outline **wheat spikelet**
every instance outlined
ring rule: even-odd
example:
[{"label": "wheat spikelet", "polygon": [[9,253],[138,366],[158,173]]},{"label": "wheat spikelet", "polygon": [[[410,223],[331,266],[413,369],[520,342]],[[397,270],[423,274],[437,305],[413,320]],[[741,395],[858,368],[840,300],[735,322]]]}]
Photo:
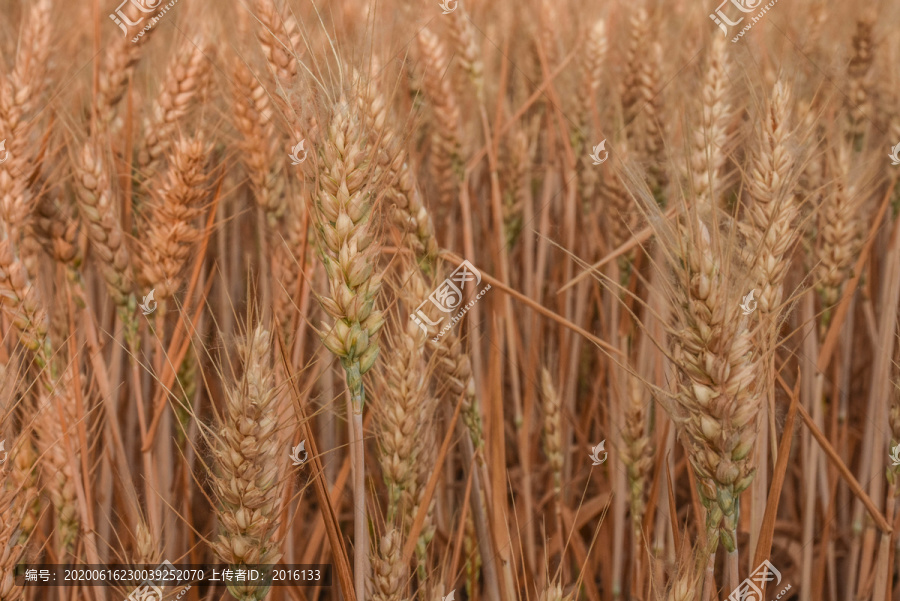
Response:
[{"label": "wheat spikelet", "polygon": [[431,161],[432,177],[438,184],[439,201],[442,207],[449,207],[453,203],[458,181],[459,145],[458,131],[460,120],[460,109],[448,78],[444,77],[447,66],[446,50],[436,35],[426,27],[418,33],[418,42],[425,67],[424,82],[425,90],[434,107],[435,128],[432,137],[432,152]]},{"label": "wheat spikelet", "polygon": [[[269,332],[258,325],[240,350],[244,373],[235,385],[227,389],[225,406],[217,434],[211,443],[216,466],[212,478],[212,486],[217,503],[216,512],[219,523],[218,535],[211,548],[222,561],[232,565],[275,564],[281,556],[280,541],[274,538],[279,512],[285,459],[284,446],[279,427],[284,411],[279,405],[270,355],[271,343]],[[267,595],[268,587],[257,585],[230,585],[228,591],[240,601],[259,601]]]},{"label": "wheat spikelet", "polygon": [[796,179],[793,151],[789,146],[790,123],[789,118],[790,95],[785,86],[779,82],[774,90],[757,135],[757,144],[751,160],[747,185],[749,195],[753,201],[747,212],[750,227],[748,234],[754,253],[753,267],[757,281],[761,288],[758,304],[760,311],[767,314],[775,313],[781,305],[783,292],[782,288],[789,264],[788,253],[799,236],[794,224],[799,213],[794,192]]},{"label": "wheat spikelet", "polygon": [[172,295],[181,284],[183,271],[196,243],[202,237],[195,220],[203,210],[200,205],[207,192],[208,173],[206,169],[206,159],[212,149],[201,137],[185,139],[179,139],[174,145],[165,179],[160,188],[153,190],[153,201],[148,209],[149,215],[144,232],[146,250],[140,261],[142,283],[157,292],[159,299],[165,299]]},{"label": "wheat spikelet", "polygon": [[733,115],[733,110],[729,103],[729,86],[728,77],[730,67],[727,54],[725,39],[716,37],[712,44],[700,95],[701,109],[701,126],[693,132],[691,162],[690,166],[693,189],[698,205],[703,206],[711,203],[710,208],[717,207],[722,192],[721,187],[722,172],[727,159],[725,151],[728,141],[728,127]]},{"label": "wheat spikelet", "polygon": [[77,203],[82,222],[94,251],[98,255],[100,271],[107,283],[107,288],[116,305],[121,308],[127,307],[132,290],[131,262],[124,235],[116,211],[109,175],[99,147],[93,142],[89,142],[84,145],[75,165]]},{"label": "wheat spikelet", "polygon": [[172,141],[177,138],[179,123],[189,112],[192,105],[204,96],[210,82],[211,64],[209,54],[212,47],[201,33],[193,40],[185,40],[173,55],[169,65],[159,93],[153,104],[151,117],[146,120],[144,145],[138,155],[138,164],[145,178],[152,177]]}]

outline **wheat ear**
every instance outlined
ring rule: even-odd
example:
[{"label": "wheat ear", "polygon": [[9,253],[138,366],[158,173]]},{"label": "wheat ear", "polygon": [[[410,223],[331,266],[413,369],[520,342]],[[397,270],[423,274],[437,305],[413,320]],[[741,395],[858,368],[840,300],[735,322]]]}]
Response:
[{"label": "wheat ear", "polygon": [[138,155],[138,164],[144,178],[152,177],[172,141],[178,139],[179,122],[188,114],[193,104],[204,96],[209,86],[210,81],[211,61],[209,55],[212,46],[206,42],[205,36],[201,35],[193,40],[184,40],[173,55],[159,93],[153,104],[151,116],[147,119],[144,128],[146,137],[142,148]]},{"label": "wheat ear", "polygon": [[405,570],[401,557],[401,536],[397,530],[389,530],[381,539],[377,549],[373,549],[373,574],[370,581],[371,599],[375,601],[402,601],[407,598],[404,594],[406,582]]},{"label": "wheat ear", "polygon": [[460,110],[456,97],[449,80],[444,75],[448,65],[446,50],[439,38],[426,27],[419,32],[418,41],[425,68],[424,80],[426,93],[434,108],[435,126],[432,141],[431,169],[433,178],[438,184],[439,201],[442,207],[450,207],[455,200],[454,196],[459,178],[457,174],[460,158],[458,130],[460,121]]},{"label": "wheat ear", "polygon": [[39,105],[45,85],[47,64],[53,30],[51,26],[52,2],[48,0],[39,0],[33,3],[24,24],[16,55],[14,67],[10,75],[0,74],[0,138],[7,144],[0,170],[0,213],[9,236],[16,242],[26,226],[34,202],[27,182],[35,169],[37,144],[32,138],[39,123],[35,118],[34,111]]},{"label": "wheat ear", "polygon": [[866,200],[852,165],[850,143],[838,140],[834,154],[831,158],[831,170],[834,175],[834,185],[829,187],[817,213],[817,227],[821,241],[817,248],[817,265],[816,276],[817,286],[826,311],[823,315],[822,327],[827,327],[830,320],[829,308],[839,300],[845,282],[849,279],[853,263],[861,244],[862,232],[862,218],[860,209]]},{"label": "wheat ear", "polygon": [[755,473],[751,456],[756,436],[757,420],[761,405],[762,377],[760,361],[746,317],[741,316],[739,290],[728,281],[739,262],[733,242],[711,236],[705,224],[690,214],[682,220],[680,239],[672,249],[672,267],[679,274],[671,292],[676,300],[675,321],[672,330],[672,359],[682,374],[674,400],[668,408],[681,433],[692,466],[697,476],[700,498],[707,511],[707,529],[710,554],[715,550],[718,538],[730,553],[736,548],[735,531],[737,523],[739,496],[750,484]]},{"label": "wheat ear", "polygon": [[865,132],[865,121],[872,118],[873,98],[872,67],[876,51],[873,30],[875,18],[874,13],[870,11],[857,22],[856,32],[852,40],[853,54],[847,69],[849,84],[847,99],[848,136],[852,139],[857,150],[861,148],[862,138]]},{"label": "wheat ear", "polygon": [[77,203],[82,222],[94,251],[98,255],[100,271],[107,283],[107,290],[124,315],[129,315],[128,306],[133,301],[132,290],[132,279],[130,255],[116,210],[108,168],[97,145],[89,141],[84,145],[75,165]]},{"label": "wheat ear", "polygon": [[[71,379],[67,378],[57,384],[56,389],[52,393],[40,395],[37,409],[39,417],[35,421],[38,446],[41,454],[40,463],[41,480],[55,510],[56,530],[59,545],[58,549],[62,557],[68,557],[73,553],[80,528],[80,519],[77,501],[77,492],[75,478],[79,476],[72,471],[68,446],[64,439],[67,435],[72,442],[72,435],[66,432],[72,432],[75,425],[74,401],[71,388]],[[71,449],[78,456],[80,452],[75,448]]]},{"label": "wheat ear", "polygon": [[373,82],[363,87],[359,99],[360,108],[366,116],[366,122],[380,141],[379,156],[379,165],[389,189],[388,196],[395,203],[391,210],[391,216],[402,243],[413,251],[420,266],[426,275],[433,275],[435,268],[435,261],[439,250],[432,219],[422,199],[406,150],[388,122],[387,103]]},{"label": "wheat ear", "polygon": [[19,334],[19,339],[23,346],[35,354],[35,361],[40,369],[49,368],[51,355],[48,336],[49,322],[45,308],[38,297],[37,290],[29,279],[22,263],[14,254],[12,242],[8,239],[0,240],[0,305]]},{"label": "wheat ear", "polygon": [[160,188],[152,192],[153,201],[148,208],[149,216],[145,228],[146,250],[140,262],[142,280],[145,285],[156,290],[159,299],[169,298],[181,284],[183,271],[195,245],[203,235],[195,222],[202,211],[201,203],[207,193],[208,174],[205,163],[212,147],[199,138],[179,139],[175,144],[171,154],[165,179]]},{"label": "wheat ear", "polygon": [[[216,466],[212,478],[212,486],[217,502],[216,513],[219,523],[219,533],[211,548],[223,562],[233,565],[275,564],[281,556],[280,541],[276,539],[277,520],[279,516],[286,459],[285,449],[279,427],[284,411],[279,405],[279,395],[275,388],[271,357],[271,336],[262,326],[257,326],[240,350],[244,373],[235,385],[227,389],[225,405],[218,432],[212,443]],[[268,586],[253,584],[249,585],[229,585],[228,590],[238,601],[261,601],[268,593]]]},{"label": "wheat ear", "polygon": [[758,301],[761,313],[770,314],[777,320],[777,312],[780,307],[783,294],[782,288],[789,264],[788,255],[799,235],[795,223],[799,211],[795,195],[796,176],[794,155],[789,143],[790,129],[789,115],[790,95],[783,83],[777,83],[757,135],[757,144],[753,154],[747,185],[752,202],[747,214],[751,227],[749,235],[753,247],[755,276],[762,289]]},{"label": "wheat ear", "polygon": [[711,47],[706,72],[700,94],[701,109],[700,126],[693,133],[690,160],[690,175],[696,201],[699,206],[707,206],[706,211],[718,207],[722,192],[722,173],[727,159],[726,150],[729,134],[728,129],[734,112],[729,102],[729,83],[728,79],[730,67],[725,38],[715,37]]},{"label": "wheat ear", "polygon": [[628,373],[628,378],[626,405],[624,413],[624,427],[622,433],[622,440],[624,444],[621,455],[627,470],[632,523],[634,535],[633,545],[642,540],[641,533],[643,519],[646,507],[645,490],[650,471],[653,466],[653,449],[650,436],[644,431],[648,422],[647,409],[647,398],[644,393],[644,386],[636,375]]},{"label": "wheat ear", "polygon": [[354,445],[354,487],[355,585],[358,601],[364,601],[367,566],[367,553],[365,516],[364,455],[362,417],[365,395],[362,377],[374,364],[379,354],[378,333],[385,320],[375,306],[382,281],[381,275],[373,272],[380,253],[380,245],[376,240],[372,222],[374,183],[367,180],[373,147],[371,139],[363,129],[359,117],[350,113],[345,99],[341,98],[335,109],[328,130],[319,150],[322,172],[313,209],[319,237],[320,255],[329,281],[330,295],[319,298],[326,313],[334,320],[324,336],[324,345],[341,360],[352,401],[351,431]]},{"label": "wheat ear", "polygon": [[233,73],[236,84],[234,91],[233,114],[234,124],[241,136],[238,145],[241,151],[241,158],[247,172],[256,203],[265,211],[270,226],[274,226],[281,217],[285,209],[284,190],[285,186],[283,170],[285,160],[280,152],[273,121],[274,111],[265,88],[253,75],[247,66],[235,58]]}]

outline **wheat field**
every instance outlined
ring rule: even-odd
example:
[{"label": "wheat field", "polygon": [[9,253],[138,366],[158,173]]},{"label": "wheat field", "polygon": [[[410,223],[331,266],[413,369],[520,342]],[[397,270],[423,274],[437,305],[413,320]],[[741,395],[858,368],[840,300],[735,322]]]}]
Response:
[{"label": "wheat field", "polygon": [[[369,601],[900,601],[900,322],[900,4],[805,0],[656,1],[515,0],[125,0],[0,0],[0,601],[326,600]],[[163,565],[282,569],[290,581],[112,578],[102,587],[91,572]]]}]

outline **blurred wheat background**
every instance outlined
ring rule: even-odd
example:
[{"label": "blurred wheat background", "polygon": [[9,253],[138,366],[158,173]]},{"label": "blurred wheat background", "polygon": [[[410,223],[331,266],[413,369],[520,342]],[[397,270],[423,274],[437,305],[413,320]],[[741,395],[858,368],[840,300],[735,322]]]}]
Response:
[{"label": "blurred wheat background", "polygon": [[[900,103],[900,5],[815,0],[703,2],[544,0],[326,0],[110,1],[3,0],[0,36],[0,601],[115,601],[130,594],[120,587],[21,587],[13,577],[17,564],[332,564],[332,587],[199,586],[165,591],[167,599],[440,601],[709,600],[726,599],[900,601],[897,493],[900,471],[900,204]],[[765,562],[777,570],[762,580],[743,581]],[[463,297],[445,297],[449,277]]]}]

